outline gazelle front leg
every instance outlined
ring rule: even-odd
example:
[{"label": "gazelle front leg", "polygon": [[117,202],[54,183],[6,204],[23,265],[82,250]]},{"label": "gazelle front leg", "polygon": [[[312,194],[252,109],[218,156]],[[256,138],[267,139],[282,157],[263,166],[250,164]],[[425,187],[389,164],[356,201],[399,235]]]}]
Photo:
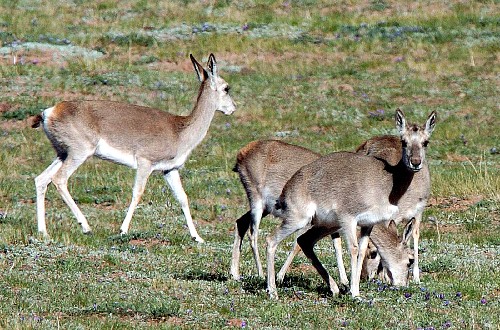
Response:
[{"label": "gazelle front leg", "polygon": [[413,282],[418,283],[416,284],[420,283],[419,259],[418,251],[419,239],[419,230],[422,217],[422,212],[418,214],[417,214],[414,219],[412,234],[413,240],[414,257],[413,268]]},{"label": "gazelle front leg", "polygon": [[146,185],[148,178],[151,173],[151,167],[143,164],[139,164],[137,169],[136,174],[133,190],[132,199],[125,218],[120,228],[120,233],[123,235],[128,233],[129,228],[132,217],[136,207],[140,201]]},{"label": "gazelle front leg", "polygon": [[180,204],[186,220],[188,228],[193,239],[200,243],[204,243],[204,241],[198,234],[194,225],[189,208],[188,199],[181,182],[179,173],[177,169],[175,169],[164,173],[164,178],[167,183],[170,187],[175,197]]},{"label": "gazelle front leg", "polygon": [[343,285],[348,286],[349,282],[343,261],[342,248],[342,244],[340,236],[338,232],[331,235],[333,242],[334,247],[337,261],[337,266],[339,271],[340,281]]}]

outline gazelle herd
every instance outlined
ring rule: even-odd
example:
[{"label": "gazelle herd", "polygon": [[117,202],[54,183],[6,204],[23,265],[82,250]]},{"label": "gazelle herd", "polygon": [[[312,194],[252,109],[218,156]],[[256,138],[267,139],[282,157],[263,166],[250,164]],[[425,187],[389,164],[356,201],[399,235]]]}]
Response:
[{"label": "gazelle herd", "polygon": [[[297,234],[295,245],[277,277],[281,282],[296,253],[302,250],[334,295],[340,288],[324,267],[314,252],[314,246],[322,237],[331,236],[334,244],[341,284],[350,285],[351,296],[359,296],[359,283],[363,273],[367,277],[381,276],[394,285],[407,285],[411,267],[414,282],[420,282],[418,260],[419,227],[430,191],[430,177],[426,157],[426,148],[436,122],[436,115],[433,111],[422,126],[407,123],[404,113],[398,109],[394,120],[400,136],[380,136],[371,138],[359,146],[355,152],[334,152],[323,156],[305,148],[274,140],[252,141],[238,152],[234,170],[238,173],[247,195],[250,209],[236,221],[230,273],[235,280],[240,279],[239,263],[243,237],[248,233],[258,276],[264,276],[258,248],[259,226],[262,218],[270,214],[281,219],[281,224],[267,239],[267,291],[272,298],[277,298],[275,267],[275,255],[279,243],[292,234]],[[131,203],[119,231],[123,234],[128,232],[132,217],[144,191],[147,180],[153,171],[161,171],[183,211],[190,234],[198,242],[203,242],[193,223],[187,197],[180,179],[179,170],[197,145],[202,141],[217,110],[229,115],[235,111],[235,105],[229,93],[229,85],[219,76],[215,56],[210,53],[206,70],[191,54],[191,60],[200,83],[197,99],[190,114],[186,116],[177,116],[161,110],[122,103],[102,101],[84,101],[62,102],[44,111],[36,117],[33,127],[42,126],[57,155],[52,164],[35,179],[38,231],[48,237],[45,218],[45,194],[51,181],[80,224],[84,233],[92,231],[89,224],[67,189],[68,179],[91,155],[136,169]],[[341,235],[345,238],[350,257],[350,281],[343,265]],[[413,251],[406,246],[411,235],[413,239]],[[400,237],[396,226],[402,223],[404,228]],[[369,243],[372,252],[365,256]]]}]

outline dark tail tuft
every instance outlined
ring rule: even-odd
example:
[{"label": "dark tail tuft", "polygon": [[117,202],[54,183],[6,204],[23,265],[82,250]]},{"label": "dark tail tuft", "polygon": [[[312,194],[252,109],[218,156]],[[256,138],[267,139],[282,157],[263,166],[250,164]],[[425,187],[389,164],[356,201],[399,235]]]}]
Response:
[{"label": "dark tail tuft", "polygon": [[37,128],[40,127],[41,123],[43,119],[42,115],[40,114],[37,115],[33,117],[35,118],[32,119],[32,123],[31,127],[33,128]]}]

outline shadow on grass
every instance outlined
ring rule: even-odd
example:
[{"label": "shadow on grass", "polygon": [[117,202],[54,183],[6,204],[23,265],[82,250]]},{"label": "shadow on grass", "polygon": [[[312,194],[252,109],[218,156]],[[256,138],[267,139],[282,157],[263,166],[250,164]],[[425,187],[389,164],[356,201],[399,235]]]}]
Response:
[{"label": "shadow on grass", "polygon": [[[303,275],[286,275],[282,283],[278,283],[278,288],[284,289],[286,291],[292,291],[296,292],[301,291],[315,292],[322,297],[332,297],[332,294],[329,290],[326,285],[322,283],[318,286],[315,280]],[[255,294],[267,288],[267,284],[266,279],[255,276],[249,276],[241,278],[241,287],[248,293]],[[348,293],[349,288],[343,285],[340,285],[340,294],[342,295]]]},{"label": "shadow on grass", "polygon": [[229,279],[228,278],[227,276],[219,273],[215,273],[205,272],[201,270],[187,270],[185,273],[181,274],[174,274],[174,277],[177,279],[185,280],[189,281],[194,280],[198,280],[212,282],[225,282]]},{"label": "shadow on grass", "polygon": [[137,317],[139,316],[143,319],[147,319],[151,320],[169,317],[179,316],[180,303],[179,303],[178,299],[170,297],[165,297],[165,299],[160,302],[145,303],[137,303],[137,304],[126,302],[105,302],[102,304],[94,304],[92,307],[66,311],[65,314],[71,316],[107,315],[113,314],[122,317]]}]

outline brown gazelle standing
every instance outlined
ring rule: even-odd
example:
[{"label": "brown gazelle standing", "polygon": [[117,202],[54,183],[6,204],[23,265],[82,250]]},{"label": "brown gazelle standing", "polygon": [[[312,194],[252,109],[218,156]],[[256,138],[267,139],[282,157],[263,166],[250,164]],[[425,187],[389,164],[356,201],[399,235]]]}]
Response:
[{"label": "brown gazelle standing", "polygon": [[[390,166],[386,161],[358,153],[340,152],[329,154],[301,168],[286,184],[279,199],[277,207],[281,212],[282,223],[267,240],[267,268],[268,292],[272,298],[277,298],[274,262],[277,245],[285,238],[295,232],[308,228],[297,240],[302,250],[325,281],[334,294],[336,285],[313,251],[313,247],[319,239],[339,230],[345,236],[351,259],[351,274],[350,289],[352,296],[359,296],[359,279],[370,232],[375,224],[399,218],[413,219],[422,212],[426,204],[429,188],[420,189],[422,181],[417,174],[425,166],[425,149],[436,122],[436,112],[431,113],[423,127],[416,125],[407,125],[403,112],[399,108],[396,112],[396,126],[400,134],[401,156],[395,166]],[[358,243],[356,232],[357,225],[361,227],[361,236]],[[401,203],[407,200],[414,203]]]},{"label": "brown gazelle standing", "polygon": [[[274,213],[276,202],[285,184],[299,168],[319,158],[321,155],[308,149],[276,140],[261,140],[251,142],[241,149],[238,153],[234,171],[238,173],[246,192],[250,207],[250,210],[243,215],[236,221],[235,238],[233,246],[230,275],[236,280],[240,279],[239,264],[242,241],[245,234],[249,232],[250,243],[259,276],[264,276],[258,250],[258,239],[260,222],[262,218]],[[341,240],[334,240],[335,249],[338,262],[342,262]],[[349,284],[343,263],[339,268],[342,283]]]},{"label": "brown gazelle standing", "polygon": [[[274,214],[276,202],[285,184],[299,168],[319,158],[320,154],[302,147],[275,140],[260,140],[251,142],[242,148],[238,153],[234,171],[238,172],[241,181],[245,189],[250,206],[250,210],[240,217],[236,222],[235,237],[233,246],[231,266],[231,274],[234,279],[238,280],[240,276],[239,265],[242,241],[248,231],[251,246],[259,276],[263,276],[257,243],[260,223],[261,219],[269,214]],[[377,274],[381,261],[396,281],[400,278],[406,278],[408,273],[407,265],[411,257],[406,246],[407,236],[399,237],[395,225],[387,227],[383,224],[379,224],[372,232],[371,236],[380,248],[374,248],[375,254],[365,261],[363,269],[368,274]],[[343,262],[340,235],[336,233],[332,235],[334,243],[341,283],[345,285],[349,284]],[[294,248],[277,276],[278,281],[282,281],[286,272],[294,257],[301,250],[296,243]],[[366,141],[363,145],[370,144],[370,153],[378,155],[374,150],[377,142]]]},{"label": "brown gazelle standing", "polygon": [[187,196],[182,186],[178,170],[182,167],[191,152],[205,137],[216,110],[230,115],[235,109],[235,105],[229,94],[228,84],[218,75],[215,55],[209,54],[207,71],[190,55],[194,68],[201,83],[195,105],[191,113],[186,116],[178,116],[156,109],[123,103],[100,101],[86,101],[62,102],[44,111],[37,118],[33,126],[42,125],[58,156],[51,165],[36,178],[38,231],[47,236],[45,216],[45,196],[48,185],[52,182],[81,225],[84,233],[91,232],[89,224],[68,191],[67,186],[68,179],[77,168],[90,157],[94,156],[131,167],[136,170],[132,199],[125,218],[120,228],[122,234],[127,233],[133,213],[141,198],[148,178],[153,171],[162,171],[165,179],[182,208],[191,235],[197,242],[204,242],[195,229],[191,216]]}]

